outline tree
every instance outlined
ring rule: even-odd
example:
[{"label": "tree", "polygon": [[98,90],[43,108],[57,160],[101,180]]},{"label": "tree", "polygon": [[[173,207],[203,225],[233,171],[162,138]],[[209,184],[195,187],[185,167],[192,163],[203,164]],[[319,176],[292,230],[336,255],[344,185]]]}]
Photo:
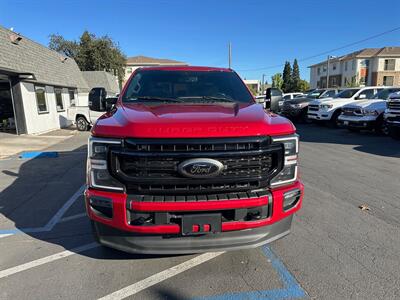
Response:
[{"label": "tree", "polygon": [[310,85],[308,81],[300,79],[299,85],[298,86],[298,90],[296,91],[303,92],[304,92],[310,89]]},{"label": "tree", "polygon": [[300,81],[301,81],[300,77],[300,73],[298,63],[296,58],[293,63],[292,73],[291,78],[291,90],[292,92],[296,92],[300,90]]},{"label": "tree", "polygon": [[98,38],[93,34],[92,34],[85,30],[78,41],[71,40],[73,41],[66,40],[60,35],[54,34],[50,35],[49,48],[63,54],[76,60],[78,65],[82,71],[102,71],[104,70],[118,76],[119,81],[121,85],[124,78],[124,70],[126,59],[125,55],[123,54],[118,45],[109,36],[103,36]]},{"label": "tree", "polygon": [[292,82],[291,78],[292,74],[290,62],[286,61],[285,64],[282,77],[283,80],[282,89],[284,93],[290,92],[292,87]]},{"label": "tree", "polygon": [[273,88],[277,88],[282,89],[283,82],[282,75],[281,73],[277,73],[271,77],[272,79],[272,86]]}]

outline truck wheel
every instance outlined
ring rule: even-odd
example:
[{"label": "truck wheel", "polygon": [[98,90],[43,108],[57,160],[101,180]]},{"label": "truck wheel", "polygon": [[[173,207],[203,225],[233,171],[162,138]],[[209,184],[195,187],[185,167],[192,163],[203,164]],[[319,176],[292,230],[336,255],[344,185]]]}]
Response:
[{"label": "truck wheel", "polygon": [[308,117],[308,107],[307,107],[301,111],[300,118],[299,118],[302,124],[303,123],[308,124],[312,123],[312,119],[311,121]]},{"label": "truck wheel", "polygon": [[332,128],[337,128],[338,126],[338,117],[339,117],[341,113],[340,109],[339,109],[335,111],[332,116],[330,121],[328,121],[328,126]]},{"label": "truck wheel", "polygon": [[76,122],[76,126],[78,131],[87,131],[89,127],[89,123],[86,121],[85,117],[81,116],[79,116],[78,118],[77,116]]},{"label": "truck wheel", "polygon": [[388,135],[389,133],[388,127],[385,120],[384,119],[382,114],[381,116],[379,116],[376,122],[375,129],[375,131],[377,134]]},{"label": "truck wheel", "polygon": [[400,130],[398,129],[393,128],[389,127],[388,133],[389,131],[389,136],[397,140],[400,140]]}]

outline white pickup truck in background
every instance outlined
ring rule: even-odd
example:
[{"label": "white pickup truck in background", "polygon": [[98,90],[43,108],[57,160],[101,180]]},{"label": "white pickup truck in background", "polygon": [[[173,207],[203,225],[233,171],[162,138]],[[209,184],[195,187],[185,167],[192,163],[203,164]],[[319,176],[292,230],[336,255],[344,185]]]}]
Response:
[{"label": "white pickup truck in background", "polygon": [[378,133],[388,134],[388,130],[383,116],[387,106],[387,101],[392,93],[400,91],[400,88],[390,87],[384,89],[379,92],[371,99],[367,99],[353,102],[342,107],[342,113],[338,119],[340,124],[352,131],[369,130],[373,130]]},{"label": "white pickup truck in background", "polygon": [[312,120],[319,121],[323,121],[327,122],[330,126],[335,127],[338,125],[338,118],[342,111],[342,107],[347,104],[360,100],[370,99],[374,97],[378,92],[384,88],[382,85],[378,87],[372,87],[352,88],[346,89],[331,98],[320,99],[312,101],[308,107],[308,118]]},{"label": "white pickup truck in background", "polygon": [[[100,87],[92,88],[88,96],[87,103],[82,103],[78,106],[73,106],[68,109],[68,117],[76,126],[77,130],[82,131],[87,131],[92,126],[93,126],[97,119],[106,112],[107,105],[115,104],[118,94],[107,93],[105,89]],[[96,101],[91,101],[91,99],[102,99],[100,102]]]}]

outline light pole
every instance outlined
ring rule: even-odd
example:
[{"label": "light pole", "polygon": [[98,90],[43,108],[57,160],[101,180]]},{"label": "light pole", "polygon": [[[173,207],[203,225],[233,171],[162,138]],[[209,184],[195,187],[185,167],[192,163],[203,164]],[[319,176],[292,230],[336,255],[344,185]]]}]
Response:
[{"label": "light pole", "polygon": [[329,65],[330,59],[336,58],[336,56],[334,56],[328,55],[327,60],[327,79],[326,88],[329,88]]}]

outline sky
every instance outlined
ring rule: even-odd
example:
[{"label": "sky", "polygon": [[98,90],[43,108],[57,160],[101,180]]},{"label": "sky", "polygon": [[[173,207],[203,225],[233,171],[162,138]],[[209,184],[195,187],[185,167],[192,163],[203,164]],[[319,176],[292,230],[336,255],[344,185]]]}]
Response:
[{"label": "sky", "polygon": [[[152,57],[173,59],[186,62],[193,65],[228,67],[228,43],[232,43],[232,67],[245,79],[261,79],[263,74],[269,83],[273,74],[282,71],[284,62],[298,58],[302,78],[309,81],[309,65],[325,60],[327,55],[341,55],[364,48],[390,46],[400,46],[400,30],[336,51],[331,50],[395,28],[400,26],[398,15],[400,8],[400,0],[306,0],[302,1],[290,0],[273,1],[251,0],[242,1],[234,0],[169,0],[116,0],[112,1],[98,0],[25,0],[0,0],[0,25],[14,30],[44,45],[48,45],[49,35],[55,33],[62,35],[68,39],[78,39],[85,29],[98,36],[108,35],[116,41],[126,56],[144,55]],[[320,53],[326,53],[308,60],[303,59]]]}]

